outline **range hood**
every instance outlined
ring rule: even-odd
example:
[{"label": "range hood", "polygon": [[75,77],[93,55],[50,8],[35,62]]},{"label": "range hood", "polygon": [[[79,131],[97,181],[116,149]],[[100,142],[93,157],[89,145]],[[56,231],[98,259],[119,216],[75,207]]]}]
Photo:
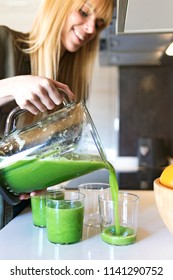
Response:
[{"label": "range hood", "polygon": [[173,58],[168,57],[165,55],[165,51],[173,39],[173,22],[172,18],[173,4],[173,0],[116,0],[114,15],[110,26],[102,33],[100,45],[100,64],[103,65],[160,65],[166,63],[172,63]]},{"label": "range hood", "polygon": [[117,0],[117,32],[120,33],[149,33],[164,32],[166,33],[173,32],[173,14],[172,16],[173,8],[173,0]]}]

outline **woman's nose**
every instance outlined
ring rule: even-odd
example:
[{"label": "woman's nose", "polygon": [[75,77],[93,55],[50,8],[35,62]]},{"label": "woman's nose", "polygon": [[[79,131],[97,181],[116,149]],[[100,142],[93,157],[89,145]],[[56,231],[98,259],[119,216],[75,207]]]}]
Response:
[{"label": "woman's nose", "polygon": [[85,31],[90,34],[96,33],[95,32],[95,28],[96,30],[95,23],[95,19],[91,18],[89,19],[88,19],[85,25]]}]

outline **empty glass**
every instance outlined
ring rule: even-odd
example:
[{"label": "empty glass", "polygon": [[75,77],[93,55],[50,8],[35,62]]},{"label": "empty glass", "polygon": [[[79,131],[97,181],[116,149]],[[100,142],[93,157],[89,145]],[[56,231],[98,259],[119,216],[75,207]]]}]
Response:
[{"label": "empty glass", "polygon": [[109,188],[109,184],[103,183],[86,183],[79,185],[78,190],[85,195],[85,204],[84,221],[84,225],[90,227],[95,227],[99,228],[100,226],[99,208],[98,205],[98,195],[105,193],[108,193]]}]

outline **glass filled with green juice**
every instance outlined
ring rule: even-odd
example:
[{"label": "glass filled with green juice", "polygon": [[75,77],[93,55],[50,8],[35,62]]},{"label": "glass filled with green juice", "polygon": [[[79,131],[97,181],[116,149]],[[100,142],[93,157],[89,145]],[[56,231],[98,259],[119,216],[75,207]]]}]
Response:
[{"label": "glass filled with green juice", "polygon": [[138,207],[139,197],[135,194],[123,191],[119,191],[116,199],[112,200],[112,196],[111,191],[108,193],[104,193],[98,196],[99,209],[100,217],[100,222],[101,236],[102,240],[109,244],[118,245],[127,245],[131,244],[135,242],[137,237],[137,229],[138,211]]},{"label": "glass filled with green juice", "polygon": [[44,194],[40,195],[36,195],[31,197],[31,204],[32,216],[33,224],[37,227],[46,227],[46,197],[57,200],[61,200],[64,199],[64,187],[62,186],[57,186],[55,187],[50,189],[48,188],[46,192]]},{"label": "glass filled with green juice", "polygon": [[82,239],[83,228],[84,208],[84,201],[85,195],[79,192],[65,191],[63,200],[57,200],[47,197],[46,202],[46,218],[47,232],[48,240],[53,243],[60,244],[70,244],[78,242]]},{"label": "glass filled with green juice", "polygon": [[32,216],[33,224],[38,227],[46,227],[46,200],[45,195],[38,195],[40,196],[35,196],[31,197],[31,206]]}]

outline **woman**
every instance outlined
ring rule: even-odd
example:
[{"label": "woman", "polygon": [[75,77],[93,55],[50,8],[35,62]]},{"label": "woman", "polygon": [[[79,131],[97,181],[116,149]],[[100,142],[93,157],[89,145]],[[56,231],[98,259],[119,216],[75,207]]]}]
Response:
[{"label": "woman", "polygon": [[[110,23],[114,4],[114,0],[90,0],[86,1],[82,0],[55,0],[42,0],[40,6],[36,19],[29,34],[22,34],[1,26],[0,33],[2,38],[6,37],[8,47],[13,49],[13,65],[7,65],[15,70],[11,73],[1,73],[0,79],[0,91],[1,103],[7,100],[14,99],[19,106],[23,109],[25,108],[33,114],[37,114],[49,110],[54,109],[55,105],[62,103],[62,98],[57,89],[60,88],[66,91],[69,97],[73,100],[75,92],[75,100],[87,99],[92,69],[98,46],[99,33]],[[6,56],[10,56],[4,42],[1,38],[0,45],[0,65],[4,65],[4,57],[3,53],[5,48]]]},{"label": "woman", "polygon": [[[114,4],[114,0],[42,0],[35,20],[29,35],[14,31],[4,26],[0,27],[0,96],[1,114],[5,117],[10,109],[17,105],[22,109],[26,109],[36,116],[39,112],[43,113],[49,110],[56,109],[56,105],[61,105],[63,98],[60,93],[60,89],[64,90],[70,99],[75,99],[75,101],[83,100],[85,101],[88,95],[92,69],[98,48],[99,36],[100,32],[110,23],[112,16]],[[21,199],[27,198],[27,195],[22,195]],[[1,122],[1,131],[3,127]]]}]

